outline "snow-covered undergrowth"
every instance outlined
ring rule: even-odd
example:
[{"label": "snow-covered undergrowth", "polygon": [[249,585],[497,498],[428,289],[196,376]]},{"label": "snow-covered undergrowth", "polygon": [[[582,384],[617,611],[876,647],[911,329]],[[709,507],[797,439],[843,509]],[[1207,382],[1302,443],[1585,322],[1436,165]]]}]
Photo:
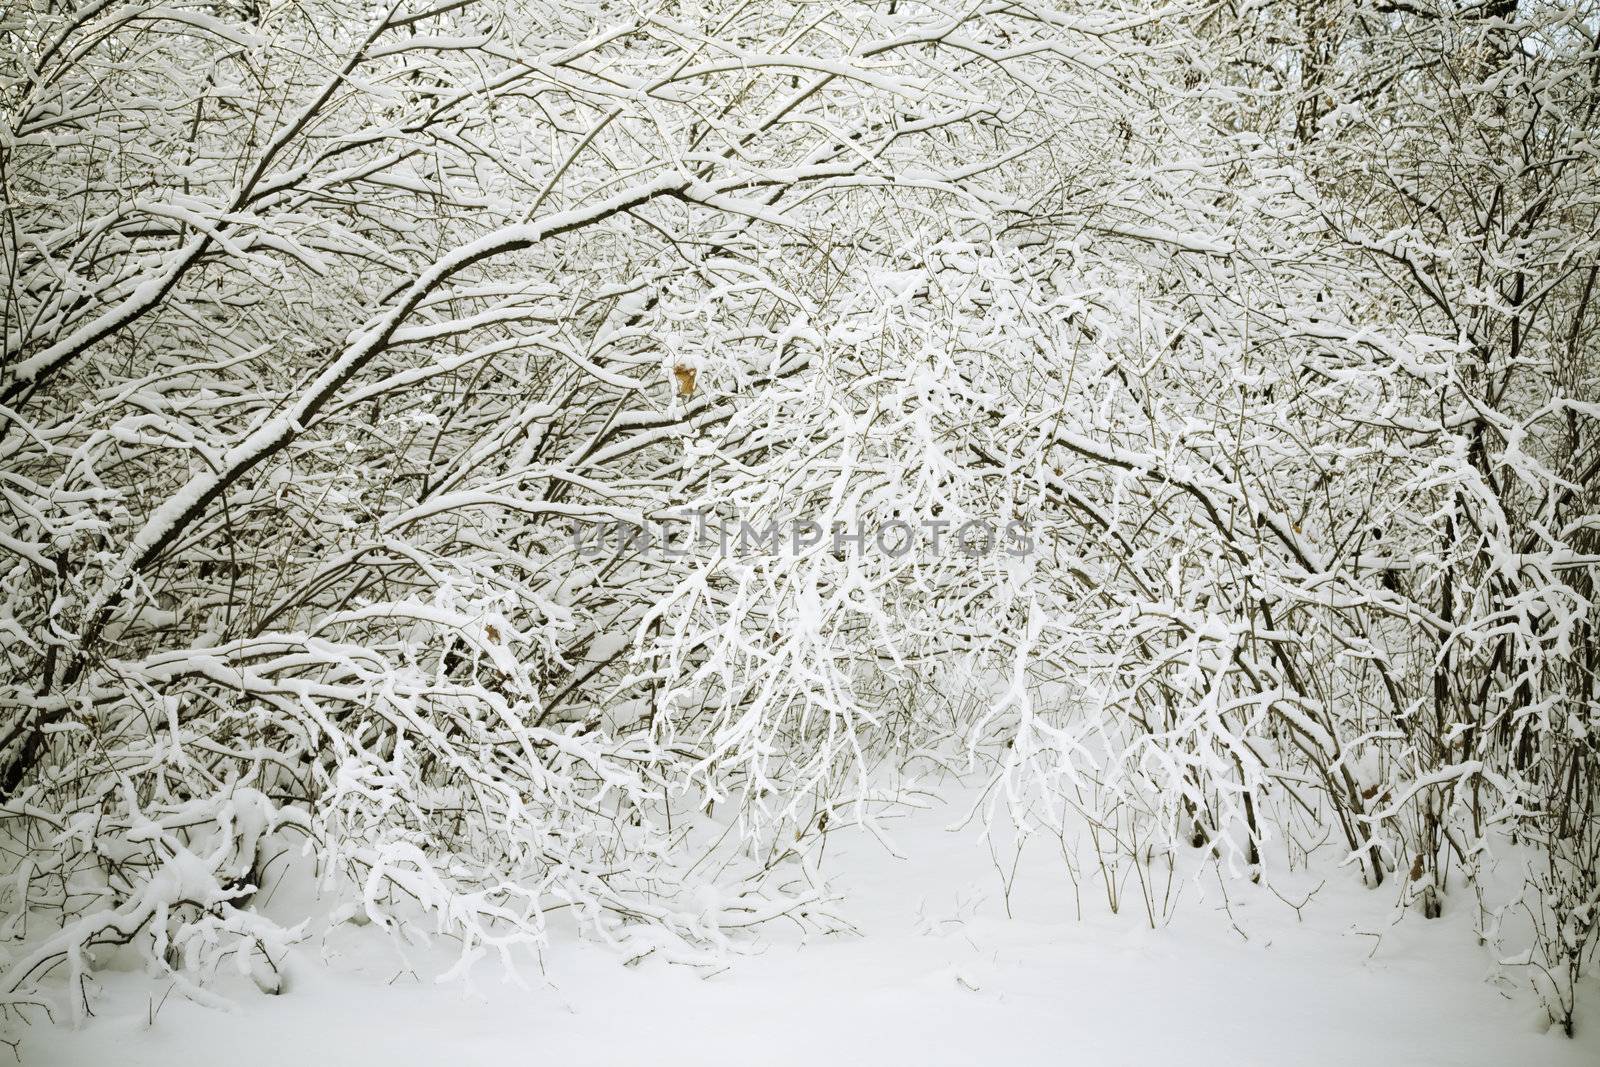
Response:
[{"label": "snow-covered undergrowth", "polygon": [[577,938],[575,926],[555,912],[544,951],[520,960],[515,982],[488,960],[448,985],[430,980],[456,958],[454,945],[396,937],[338,919],[335,900],[284,886],[259,905],[265,914],[310,924],[306,940],[283,957],[283,997],[261,997],[247,978],[224,972],[213,985],[235,1001],[227,1013],[195,1005],[171,984],[124,970],[102,970],[95,1017],[87,1026],[29,1033],[25,1061],[39,1066],[109,1062],[135,1066],[199,1062],[222,1051],[240,1067],[266,1067],[300,1061],[418,1065],[541,1061],[591,1063],[794,1064],[1195,1064],[1347,1064],[1353,1048],[1387,1062],[1433,1067],[1530,1063],[1559,1067],[1592,1064],[1600,1031],[1582,1014],[1578,1039],[1568,1042],[1491,950],[1477,944],[1469,912],[1455,909],[1438,920],[1379,906],[1329,849],[1308,867],[1269,847],[1260,884],[1220,877],[1189,848],[1150,867],[1155,927],[1148,922],[1139,879],[1124,861],[1099,866],[1087,824],[1076,820],[1066,834],[982,835],[983,791],[917,762],[917,782],[882,783],[874,833],[843,815],[829,829],[818,861],[841,896],[851,928],[825,934],[780,921],[745,935],[721,968],[692,968],[651,956],[622,968],[610,946]]},{"label": "snow-covered undergrowth", "polygon": [[0,819],[7,1024],[90,1013],[105,970],[130,967],[201,1002],[231,973],[270,993],[312,927],[264,902],[309,877],[341,918],[391,935],[442,934],[459,970],[547,945],[556,918],[633,958],[712,968],[768,926],[835,934],[847,915],[819,865],[830,828],[871,808],[880,774],[924,757],[981,767],[1000,801],[984,818],[1115,858],[1117,911],[1157,921],[1159,864],[1186,849],[1219,880],[1256,887],[1270,863],[1329,853],[1383,915],[1393,907],[1474,931],[1569,1032],[1600,928],[1600,642],[1596,642],[1600,459],[1596,10],[1590,1],[1457,10],[1379,5],[1194,5],[426,2],[40,3],[0,15],[6,342],[0,377]]}]

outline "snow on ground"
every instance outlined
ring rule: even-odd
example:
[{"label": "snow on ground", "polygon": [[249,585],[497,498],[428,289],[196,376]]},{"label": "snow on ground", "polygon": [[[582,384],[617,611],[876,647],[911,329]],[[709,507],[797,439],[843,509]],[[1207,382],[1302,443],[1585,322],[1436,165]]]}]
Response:
[{"label": "snow on ground", "polygon": [[[903,860],[858,828],[831,833],[826,860],[860,936],[800,937],[773,927],[758,950],[712,976],[653,960],[625,969],[613,951],[563,932],[545,954],[545,975],[521,990],[487,967],[470,987],[428,981],[429,958],[412,949],[409,965],[376,929],[344,926],[290,958],[286,996],[240,995],[232,1013],[202,1007],[134,975],[109,975],[93,1020],[80,1029],[32,1030],[23,1045],[23,1063],[296,1067],[314,1064],[693,1064],[698,1065],[1183,1064],[1588,1065],[1600,1062],[1600,1031],[1592,981],[1575,1042],[1548,1028],[1527,987],[1503,973],[1471,934],[1470,908],[1455,906],[1441,920],[1394,919],[1387,892],[1369,893],[1333,871],[1302,918],[1268,889],[1230,882],[1226,907],[1219,884],[1179,883],[1182,896],[1170,925],[1152,932],[1134,888],[1118,917],[1107,913],[1093,872],[1081,881],[1086,918],[1079,922],[1055,838],[1031,840],[1015,872],[1008,920],[1002,871],[1011,874],[1012,854],[994,855],[975,827],[950,832],[971,799],[964,797],[883,822]],[[1277,889],[1296,904],[1324,878],[1278,874]]]}]

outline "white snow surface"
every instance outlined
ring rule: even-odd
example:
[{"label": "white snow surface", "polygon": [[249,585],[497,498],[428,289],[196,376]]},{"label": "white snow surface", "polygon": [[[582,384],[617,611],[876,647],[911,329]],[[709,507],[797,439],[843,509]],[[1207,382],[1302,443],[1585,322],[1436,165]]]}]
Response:
[{"label": "white snow surface", "polygon": [[[1131,877],[1120,914],[1109,914],[1097,874],[1081,871],[1082,921],[1055,837],[1036,836],[1024,846],[1005,911],[1015,848],[988,844],[978,826],[956,829],[973,799],[969,793],[881,819],[901,859],[859,827],[830,831],[825,866],[858,933],[809,937],[775,925],[713,975],[653,960],[625,968],[616,952],[559,927],[541,963],[528,964],[525,989],[503,979],[499,964],[484,964],[468,983],[431,981],[452,960],[441,947],[401,947],[376,928],[345,925],[296,949],[286,965],[286,994],[266,997],[243,985],[228,989],[233,1011],[203,1007],[139,974],[101,973],[93,1020],[76,1029],[39,1027],[25,1033],[21,1062],[37,1065],[140,1064],[305,1067],[315,1064],[811,1065],[1164,1064],[1586,1065],[1600,1063],[1600,1023],[1594,979],[1586,979],[1575,1041],[1550,1028],[1527,986],[1475,941],[1469,901],[1455,899],[1437,921],[1391,911],[1388,892],[1363,889],[1349,871],[1271,872],[1272,889],[1235,880],[1181,881],[1171,921],[1152,931]],[[277,901],[273,913],[321,907],[316,901]],[[1295,905],[1312,889],[1317,897],[1297,921]]]}]

